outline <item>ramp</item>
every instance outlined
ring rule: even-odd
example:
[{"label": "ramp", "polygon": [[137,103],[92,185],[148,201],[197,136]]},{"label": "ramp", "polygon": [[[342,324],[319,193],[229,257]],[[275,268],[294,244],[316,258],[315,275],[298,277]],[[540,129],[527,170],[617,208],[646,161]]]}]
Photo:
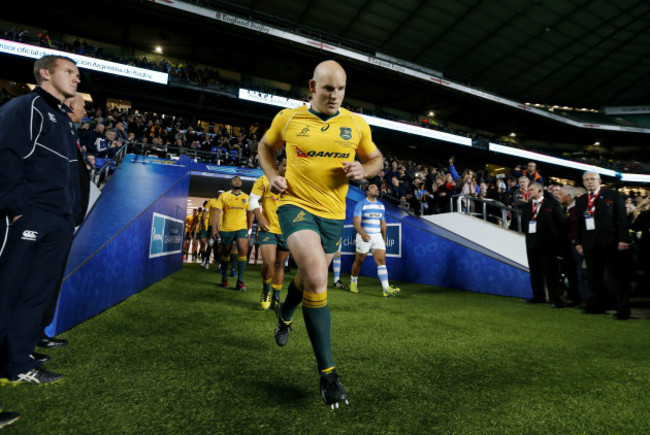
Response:
[{"label": "ramp", "polygon": [[497,225],[466,214],[454,212],[427,216],[422,218],[449,231],[458,237],[464,239],[465,243],[472,243],[481,247],[485,253],[501,259],[505,262],[510,262],[520,268],[528,270],[528,266],[524,235]]},{"label": "ramp", "polygon": [[156,160],[134,160],[134,156],[128,154],[103,189],[100,197],[75,236],[64,274],[64,278],[55,318],[46,331],[50,337],[71,328],[182,268],[182,254],[186,209],[189,190],[189,169],[183,162],[168,162]]},{"label": "ramp", "polygon": [[[475,218],[454,213],[437,215],[427,219],[414,216],[386,201],[382,201],[386,207],[387,235],[387,260],[389,279],[519,298],[528,298],[532,296],[523,236]],[[342,270],[349,273],[355,254],[354,242],[356,234],[352,225],[352,214],[357,202],[364,198],[364,194],[360,189],[351,186],[348,198],[346,224],[342,241]],[[363,276],[377,277],[375,260],[369,254],[360,271]]]}]

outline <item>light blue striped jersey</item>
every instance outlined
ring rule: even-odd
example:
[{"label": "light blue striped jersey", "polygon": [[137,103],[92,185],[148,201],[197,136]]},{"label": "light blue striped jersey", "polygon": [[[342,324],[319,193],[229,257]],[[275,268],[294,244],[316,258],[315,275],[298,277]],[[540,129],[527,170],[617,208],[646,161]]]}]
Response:
[{"label": "light blue striped jersey", "polygon": [[376,202],[372,202],[365,197],[363,200],[359,202],[355,208],[353,216],[362,216],[361,225],[364,231],[369,234],[381,233],[380,221],[385,219],[385,207],[378,199]]}]

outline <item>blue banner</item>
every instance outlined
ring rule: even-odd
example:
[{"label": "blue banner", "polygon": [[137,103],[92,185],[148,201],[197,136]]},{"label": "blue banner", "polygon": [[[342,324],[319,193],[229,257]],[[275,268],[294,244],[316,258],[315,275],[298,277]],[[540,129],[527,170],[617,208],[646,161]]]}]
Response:
[{"label": "blue banner", "polygon": [[256,169],[236,167],[216,165],[209,165],[205,164],[205,167],[200,167],[204,164],[196,163],[192,168],[192,170],[204,170],[221,173],[233,175],[254,177],[255,179],[261,177],[265,173],[260,169]]},{"label": "blue banner", "polygon": [[152,216],[151,236],[150,243],[149,258],[153,258],[168,255],[177,254],[182,252],[183,245],[184,221],[177,219],[154,212]]},{"label": "blue banner", "polygon": [[[386,257],[394,257],[401,258],[402,254],[402,227],[401,223],[388,223],[386,230]],[[355,255],[356,244],[355,242],[357,233],[353,225],[344,225],[344,228],[342,236],[342,247],[341,251],[342,255]]]}]

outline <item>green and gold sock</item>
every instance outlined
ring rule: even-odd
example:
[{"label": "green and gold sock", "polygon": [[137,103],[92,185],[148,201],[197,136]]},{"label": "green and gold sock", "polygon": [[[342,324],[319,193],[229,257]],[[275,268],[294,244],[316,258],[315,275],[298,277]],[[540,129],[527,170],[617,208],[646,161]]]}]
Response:
[{"label": "green and gold sock", "polygon": [[262,279],[263,285],[263,291],[266,295],[267,294],[271,291],[272,283],[272,278],[271,278],[267,280]]},{"label": "green and gold sock", "polygon": [[248,258],[245,256],[242,256],[237,258],[238,280],[243,282],[244,273],[248,262]]},{"label": "green and gold sock", "polygon": [[237,264],[238,258],[237,254],[231,254],[230,256],[230,260],[231,268],[233,269],[235,268]]},{"label": "green and gold sock", "polygon": [[271,286],[273,290],[273,297],[279,299],[280,297],[282,286],[281,284],[279,285],[274,284]]},{"label": "green and gold sock", "polygon": [[283,320],[287,322],[291,321],[293,315],[298,305],[302,302],[303,298],[303,293],[301,289],[299,289],[296,283],[296,278],[291,283],[288,288],[287,295],[284,302],[281,307],[281,316]]},{"label": "green and gold sock", "polygon": [[221,257],[221,265],[222,281],[227,281],[228,275],[228,257]]},{"label": "green and gold sock", "polygon": [[326,290],[323,294],[316,294],[303,292],[303,305],[302,310],[306,327],[317,361],[319,371],[326,371],[331,369],[335,366],[331,348],[331,319],[329,307],[327,303],[327,293]]}]

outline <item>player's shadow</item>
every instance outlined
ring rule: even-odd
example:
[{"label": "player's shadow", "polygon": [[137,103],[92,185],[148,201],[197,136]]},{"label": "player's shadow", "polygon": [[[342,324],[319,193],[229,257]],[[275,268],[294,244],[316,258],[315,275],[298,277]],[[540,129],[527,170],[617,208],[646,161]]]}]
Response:
[{"label": "player's shadow", "polygon": [[296,385],[294,381],[278,378],[273,380],[260,380],[256,382],[253,382],[251,386],[259,389],[258,393],[268,399],[269,403],[294,404],[302,401],[306,398],[314,395],[314,391],[308,391]]}]

